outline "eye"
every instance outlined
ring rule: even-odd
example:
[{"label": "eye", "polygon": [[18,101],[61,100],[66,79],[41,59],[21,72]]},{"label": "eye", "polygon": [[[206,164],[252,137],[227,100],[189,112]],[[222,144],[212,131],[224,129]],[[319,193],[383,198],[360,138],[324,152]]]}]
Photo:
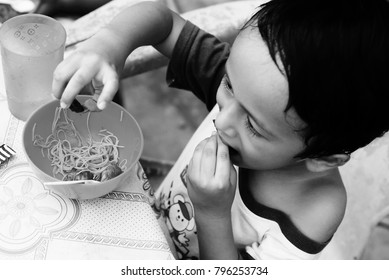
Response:
[{"label": "eye", "polygon": [[230,81],[227,75],[228,74],[225,74],[222,81],[225,89],[231,94],[233,95],[233,89]]},{"label": "eye", "polygon": [[250,119],[248,115],[247,116],[245,121],[245,125],[247,129],[253,137],[263,137],[263,135],[258,132],[253,126],[250,121]]}]

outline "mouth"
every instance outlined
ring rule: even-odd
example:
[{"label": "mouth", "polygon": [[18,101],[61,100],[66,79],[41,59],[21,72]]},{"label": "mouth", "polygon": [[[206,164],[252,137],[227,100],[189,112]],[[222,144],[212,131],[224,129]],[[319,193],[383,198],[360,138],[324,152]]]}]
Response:
[{"label": "mouth", "polygon": [[239,152],[235,149],[230,146],[223,138],[222,132],[221,132],[218,130],[216,130],[218,135],[222,142],[222,143],[228,147],[229,153],[230,158],[237,157],[239,154]]}]

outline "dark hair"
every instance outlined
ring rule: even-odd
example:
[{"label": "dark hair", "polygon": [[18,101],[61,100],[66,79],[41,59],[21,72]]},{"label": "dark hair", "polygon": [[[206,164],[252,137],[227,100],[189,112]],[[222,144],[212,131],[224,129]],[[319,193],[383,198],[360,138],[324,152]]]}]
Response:
[{"label": "dark hair", "polygon": [[327,1],[305,0],[273,0],[262,5],[258,12],[248,21],[244,28],[256,26],[267,45],[272,59],[277,63],[277,55],[280,59],[289,85],[289,99],[285,112],[293,107],[299,116],[308,126],[301,131],[307,145],[306,149],[296,157],[313,158],[341,153],[350,153],[366,145],[378,136],[382,136],[389,128],[389,54],[389,3],[385,0],[345,0]]}]

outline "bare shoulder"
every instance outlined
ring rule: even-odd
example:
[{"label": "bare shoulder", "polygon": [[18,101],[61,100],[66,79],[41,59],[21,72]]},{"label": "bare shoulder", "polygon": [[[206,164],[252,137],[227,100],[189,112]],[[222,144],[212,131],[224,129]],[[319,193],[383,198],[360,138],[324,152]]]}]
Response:
[{"label": "bare shoulder", "polygon": [[335,178],[324,178],[314,184],[306,194],[304,194],[302,204],[295,213],[292,218],[297,227],[308,237],[318,242],[324,242],[329,240],[336,231],[344,217],[347,200],[347,194],[340,176],[336,176]]}]

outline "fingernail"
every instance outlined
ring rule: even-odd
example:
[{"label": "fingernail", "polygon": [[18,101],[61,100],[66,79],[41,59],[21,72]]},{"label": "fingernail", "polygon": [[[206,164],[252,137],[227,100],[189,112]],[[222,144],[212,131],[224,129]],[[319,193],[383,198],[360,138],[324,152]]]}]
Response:
[{"label": "fingernail", "polygon": [[59,98],[57,98],[53,93],[51,94],[54,99],[59,100]]},{"label": "fingernail", "polygon": [[67,107],[67,105],[62,101],[60,102],[60,106],[62,109],[66,109]]},{"label": "fingernail", "polygon": [[105,109],[107,105],[105,101],[102,101],[98,102],[97,106],[100,110],[104,110]]}]

